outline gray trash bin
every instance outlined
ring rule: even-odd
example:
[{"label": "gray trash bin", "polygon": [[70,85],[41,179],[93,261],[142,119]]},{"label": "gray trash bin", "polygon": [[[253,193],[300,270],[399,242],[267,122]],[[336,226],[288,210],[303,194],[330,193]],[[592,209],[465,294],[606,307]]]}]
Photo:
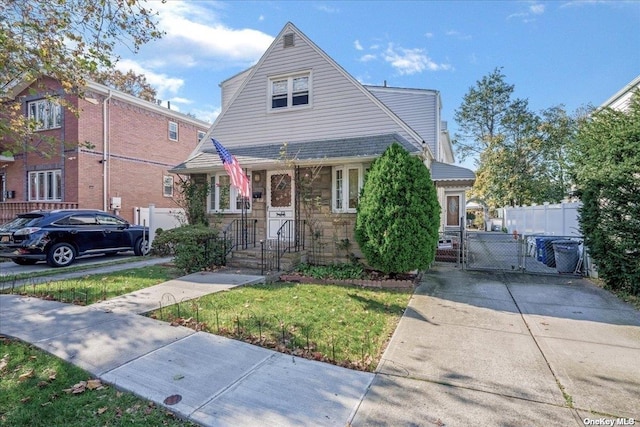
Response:
[{"label": "gray trash bin", "polygon": [[557,271],[560,273],[574,273],[579,259],[579,242],[572,240],[554,240],[552,243]]}]

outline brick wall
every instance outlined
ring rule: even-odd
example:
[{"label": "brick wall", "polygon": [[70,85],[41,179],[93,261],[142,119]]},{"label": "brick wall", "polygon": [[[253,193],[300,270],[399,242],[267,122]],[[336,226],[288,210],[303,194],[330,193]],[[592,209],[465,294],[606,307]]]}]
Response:
[{"label": "brick wall", "polygon": [[[27,178],[29,170],[63,169],[63,202],[77,202],[80,208],[103,208],[106,199],[109,211],[111,197],[121,197],[122,206],[118,213],[129,221],[134,221],[133,208],[153,204],[160,208],[177,207],[172,198],[163,196],[163,179],[169,169],[186,159],[197,144],[197,131],[207,131],[208,124],[195,124],[188,118],[152,104],[138,101],[132,102],[125,96],[115,96],[106,101],[108,115],[104,116],[104,103],[107,95],[86,91],[85,99],[69,98],[70,102],[79,110],[79,117],[65,108],[62,128],[37,133],[30,143],[33,151],[15,156],[15,162],[7,163],[4,169],[7,190],[16,191],[15,201],[28,201]],[[21,94],[23,102],[40,98],[45,91],[59,91],[59,85],[52,79],[43,79]],[[176,122],[178,126],[178,141],[168,140],[168,121]],[[105,118],[108,123],[106,131],[109,143],[105,148],[104,128]],[[43,136],[55,138],[56,142],[51,146]]]}]

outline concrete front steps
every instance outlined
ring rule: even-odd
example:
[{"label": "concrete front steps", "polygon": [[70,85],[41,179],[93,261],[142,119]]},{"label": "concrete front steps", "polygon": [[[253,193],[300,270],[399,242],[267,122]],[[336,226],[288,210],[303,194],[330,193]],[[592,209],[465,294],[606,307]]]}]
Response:
[{"label": "concrete front steps", "polygon": [[[276,260],[276,255],[275,251],[265,250],[265,264],[262,266],[261,247],[254,248],[250,248],[233,251],[227,259],[226,266],[233,268],[245,268],[264,271],[265,273],[270,273],[277,271]],[[306,252],[286,252],[281,255],[280,264],[280,271],[291,271],[300,263],[306,261]]]}]

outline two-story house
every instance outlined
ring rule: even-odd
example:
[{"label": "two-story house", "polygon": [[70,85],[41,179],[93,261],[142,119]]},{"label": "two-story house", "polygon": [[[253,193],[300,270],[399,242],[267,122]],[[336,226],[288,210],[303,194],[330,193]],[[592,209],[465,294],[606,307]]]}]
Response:
[{"label": "two-story house", "polygon": [[353,236],[358,198],[365,174],[372,161],[383,153],[395,141],[412,154],[422,158],[436,185],[442,210],[442,230],[460,227],[465,207],[465,191],[475,182],[473,171],[453,165],[454,157],[446,125],[440,118],[441,100],[439,92],[435,90],[362,85],[291,23],[287,23],[260,60],[252,67],[222,82],[222,111],[198,146],[185,161],[170,170],[175,173],[190,175],[194,180],[210,183],[212,190],[207,204],[210,215],[221,214],[224,226],[238,220],[243,210],[243,201],[230,181],[211,140],[215,138],[236,158],[250,178],[252,197],[244,202],[250,224],[256,224],[257,240],[296,239],[303,233],[322,240],[320,251],[327,257],[340,257],[340,249],[346,241],[355,244]]},{"label": "two-story house", "polygon": [[[19,213],[37,209],[72,208],[92,208],[114,212],[135,223],[137,207],[147,207],[152,204],[159,208],[177,208],[174,198],[176,177],[166,171],[191,153],[211,124],[96,83],[89,82],[82,98],[65,94],[58,82],[48,77],[42,77],[34,81],[24,81],[14,85],[11,97],[2,103],[19,102],[24,114],[37,123],[37,129],[27,141],[22,141],[26,149],[13,155],[0,157],[0,222],[6,222]],[[77,110],[79,115],[61,105],[56,100],[63,98]]]}]

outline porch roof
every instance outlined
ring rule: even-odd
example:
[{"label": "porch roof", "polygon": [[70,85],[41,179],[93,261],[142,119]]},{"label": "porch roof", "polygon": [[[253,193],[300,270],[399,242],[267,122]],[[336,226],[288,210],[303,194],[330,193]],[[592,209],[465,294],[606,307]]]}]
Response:
[{"label": "porch roof", "polygon": [[[287,143],[287,158],[294,159],[298,162],[307,163],[315,160],[317,161],[333,159],[360,161],[372,159],[380,156],[393,142],[397,142],[409,152],[415,154],[421,152],[418,148],[396,133],[387,134],[335,139]],[[282,162],[281,153],[284,143],[282,144],[269,144],[237,146],[230,146],[226,147],[237,159],[241,166],[246,167],[265,166]],[[193,157],[171,169],[171,173],[199,173],[223,167],[216,149],[211,144],[211,148],[205,149]]]},{"label": "porch roof", "polygon": [[435,161],[431,163],[431,174],[432,180],[438,184],[445,186],[472,186],[476,178],[475,173],[469,169],[454,165]]}]

